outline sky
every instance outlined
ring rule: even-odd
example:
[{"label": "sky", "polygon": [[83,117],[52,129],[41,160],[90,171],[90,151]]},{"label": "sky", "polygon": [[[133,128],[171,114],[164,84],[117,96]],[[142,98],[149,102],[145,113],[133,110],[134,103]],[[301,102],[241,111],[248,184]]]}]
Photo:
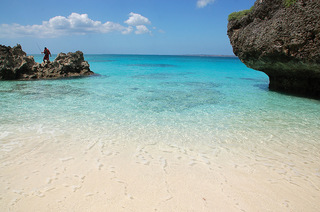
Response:
[{"label": "sky", "polygon": [[27,54],[37,54],[46,46],[54,54],[62,52],[71,52],[80,50],[87,54],[144,54],[167,55],[195,54],[218,55],[234,55],[227,34],[228,15],[233,12],[248,9],[254,4],[255,0],[58,0],[54,1],[32,0],[0,0],[1,11],[0,16],[0,44],[12,47],[19,43]]}]

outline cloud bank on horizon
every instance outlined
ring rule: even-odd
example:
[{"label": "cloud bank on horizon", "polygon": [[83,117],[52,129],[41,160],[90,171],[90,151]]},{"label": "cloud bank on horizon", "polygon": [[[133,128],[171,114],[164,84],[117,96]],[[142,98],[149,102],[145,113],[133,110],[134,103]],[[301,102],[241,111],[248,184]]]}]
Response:
[{"label": "cloud bank on horizon", "polygon": [[123,34],[129,34],[134,31],[136,35],[137,34],[142,34],[151,33],[151,32],[146,25],[151,25],[151,21],[147,18],[139,14],[131,12],[128,19],[124,23],[128,25],[126,26],[120,24],[109,21],[104,23],[90,19],[87,14],[83,14],[73,13],[67,17],[61,16],[56,16],[52,18],[47,21],[43,21],[41,25],[33,25],[7,24],[0,24],[0,37],[17,37],[30,36],[42,38],[45,37],[57,37],[67,35],[82,35],[92,33],[102,33],[104,34],[114,32],[119,32]]}]

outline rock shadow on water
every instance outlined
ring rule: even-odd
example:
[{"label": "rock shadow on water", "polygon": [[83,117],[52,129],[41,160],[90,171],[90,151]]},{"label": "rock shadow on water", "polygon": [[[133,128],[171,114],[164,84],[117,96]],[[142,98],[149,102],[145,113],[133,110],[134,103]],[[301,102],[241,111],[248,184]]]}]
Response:
[{"label": "rock shadow on water", "polygon": [[253,86],[265,91],[269,91],[269,85],[267,84],[257,84],[253,85]]},{"label": "rock shadow on water", "polygon": [[99,74],[95,73],[96,74],[91,75],[85,78],[96,78],[103,79],[110,78],[110,75]]},{"label": "rock shadow on water", "polygon": [[240,80],[250,81],[259,82],[264,82],[268,83],[268,80],[259,78],[240,78]]},{"label": "rock shadow on water", "polygon": [[93,77],[99,77],[102,75],[98,74],[94,73],[96,74],[94,74],[87,76],[73,76],[62,78],[45,79],[43,80],[49,80],[64,81],[72,80],[83,79]]}]

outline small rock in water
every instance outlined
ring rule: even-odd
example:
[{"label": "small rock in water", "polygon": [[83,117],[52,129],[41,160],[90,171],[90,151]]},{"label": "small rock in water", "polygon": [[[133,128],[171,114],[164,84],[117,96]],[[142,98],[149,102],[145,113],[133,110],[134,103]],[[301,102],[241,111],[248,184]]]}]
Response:
[{"label": "small rock in water", "polygon": [[88,62],[84,60],[83,52],[79,51],[73,53],[69,52],[68,54],[63,53],[59,53],[53,62],[48,62],[39,64],[35,62],[33,56],[27,56],[25,52],[21,49],[23,48],[19,44],[13,48],[2,45],[0,45],[0,80],[23,80],[46,79],[72,77],[93,75],[94,73],[90,70]]}]

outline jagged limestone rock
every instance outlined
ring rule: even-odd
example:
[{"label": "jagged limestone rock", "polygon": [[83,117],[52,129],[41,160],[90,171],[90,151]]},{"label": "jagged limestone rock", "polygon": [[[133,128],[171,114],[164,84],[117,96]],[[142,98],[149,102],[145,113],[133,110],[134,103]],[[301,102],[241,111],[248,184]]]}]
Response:
[{"label": "jagged limestone rock", "polygon": [[48,79],[68,77],[85,76],[95,74],[90,70],[88,62],[84,60],[83,52],[79,51],[72,53],[64,54],[66,53],[60,53],[53,62],[40,64],[35,62],[33,56],[26,56],[26,53],[22,49],[20,44],[12,48],[0,45],[0,80],[18,80],[41,79]]},{"label": "jagged limestone rock", "polygon": [[253,8],[249,14],[239,19],[230,20],[228,24],[228,35],[234,52],[244,64],[253,69],[261,71],[265,73],[269,76],[270,82],[269,88],[272,90],[286,92],[294,94],[303,95],[320,98],[320,1],[312,0],[298,0],[290,6],[285,6],[285,0],[257,0]]}]

